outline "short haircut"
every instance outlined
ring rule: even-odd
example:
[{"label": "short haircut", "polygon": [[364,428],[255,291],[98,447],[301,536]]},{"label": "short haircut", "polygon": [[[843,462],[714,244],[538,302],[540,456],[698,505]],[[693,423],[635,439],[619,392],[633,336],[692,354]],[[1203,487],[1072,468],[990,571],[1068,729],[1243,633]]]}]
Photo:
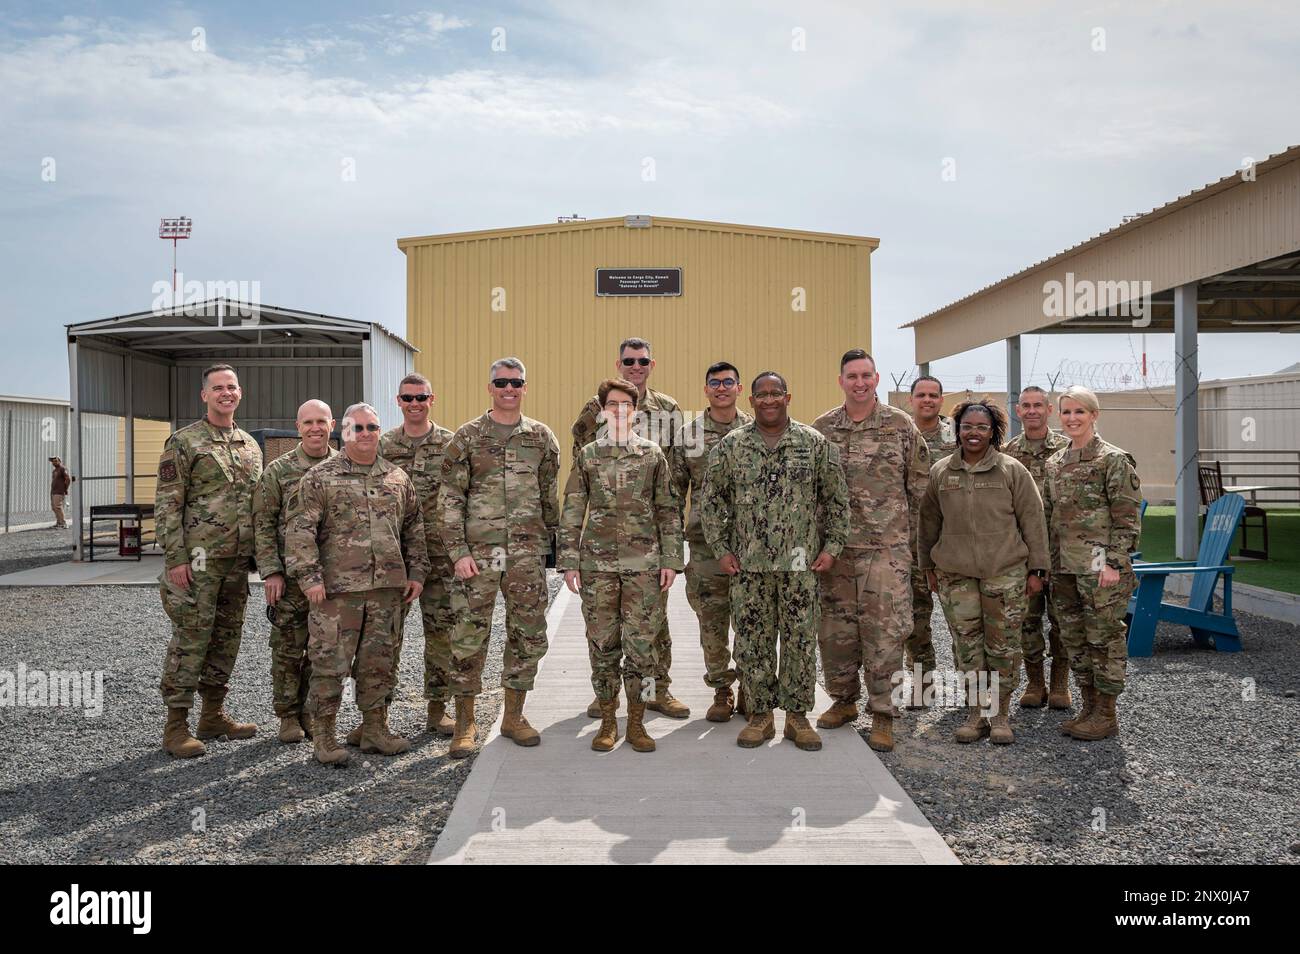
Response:
[{"label": "short haircut", "polygon": [[347,408],[344,414],[344,421],[353,420],[357,412],[367,412],[379,420],[379,415],[376,409],[368,403],[359,402],[351,405]]},{"label": "short haircut", "polygon": [[629,348],[638,349],[644,349],[648,355],[652,354],[651,344],[647,340],[637,337],[630,337],[625,339],[619,344],[618,357],[621,358],[625,350]]},{"label": "short haircut", "polygon": [[498,368],[504,367],[519,371],[521,377],[526,378],[526,372],[524,363],[516,357],[503,357],[495,361],[490,365],[489,374],[489,381],[494,377]]},{"label": "short haircut", "polygon": [[625,393],[631,396],[634,410],[638,403],[639,397],[636,387],[626,380],[621,378],[609,378],[602,381],[598,387],[597,394],[599,404],[603,407],[611,391],[617,391]]},{"label": "short haircut", "polygon": [[705,378],[706,383],[712,377],[722,371],[729,370],[733,372],[738,381],[740,378],[740,373],[734,365],[726,361],[719,361],[712,364],[706,369]]},{"label": "short haircut", "polygon": [[1026,393],[1033,392],[1043,393],[1045,399],[1050,400],[1050,396],[1046,390],[1039,386],[1035,385],[1029,385],[1021,389],[1020,394],[1021,399]]},{"label": "short haircut", "polygon": [[876,363],[872,355],[863,349],[859,348],[855,348],[845,352],[841,358],[840,365],[841,373],[846,364],[852,361],[865,359],[871,361],[873,370],[876,368]]},{"label": "short haircut", "polygon": [[409,384],[416,385],[421,385],[432,390],[431,383],[427,377],[417,372],[412,372],[403,377],[399,383],[399,392],[401,387]]},{"label": "short haircut", "polygon": [[1008,420],[1004,411],[989,398],[962,402],[953,411],[953,420],[954,428],[958,433],[960,444],[960,425],[964,415],[973,411],[982,412],[988,415],[992,427],[990,441],[990,446],[996,449],[1000,448],[1002,440],[1006,433],[1008,425]]},{"label": "short haircut", "polygon": [[758,381],[767,377],[773,377],[780,381],[783,390],[788,391],[788,385],[783,375],[776,371],[772,370],[769,370],[758,373],[751,383],[751,392],[753,392]]},{"label": "short haircut", "polygon": [[228,371],[235,375],[238,384],[238,378],[237,373],[231,365],[222,363],[212,365],[206,368],[202,373],[202,386],[205,390],[208,385],[208,378],[210,374],[222,371]]},{"label": "short haircut", "polygon": [[935,377],[928,375],[923,375],[916,378],[911,384],[910,393],[914,395],[917,385],[927,381],[935,383],[938,387],[941,395],[945,392],[940,380]]},{"label": "short haircut", "polygon": [[1100,412],[1099,401],[1095,392],[1088,388],[1076,384],[1067,388],[1061,393],[1058,401],[1069,398],[1082,405],[1091,412]]}]

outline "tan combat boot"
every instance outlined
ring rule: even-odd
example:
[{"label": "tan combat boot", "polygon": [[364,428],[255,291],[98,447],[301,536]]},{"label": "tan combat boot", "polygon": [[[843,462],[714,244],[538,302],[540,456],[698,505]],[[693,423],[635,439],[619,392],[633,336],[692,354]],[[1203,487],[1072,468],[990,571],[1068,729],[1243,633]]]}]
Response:
[{"label": "tan combat boot", "polygon": [[223,703],[227,691],[224,687],[218,688],[199,689],[203,701],[201,713],[196,729],[195,735],[200,739],[208,739],[224,736],[231,740],[252,738],[256,732],[256,724],[236,722],[225,713]]},{"label": "tan combat boot", "polygon": [[586,709],[586,714],[588,718],[602,718],[601,702],[599,697],[594,697],[593,700]]},{"label": "tan combat boot", "polygon": [[1094,704],[1092,712],[1087,719],[1079,722],[1068,733],[1075,739],[1090,741],[1102,740],[1118,734],[1118,725],[1116,709],[1117,696],[1101,692],[1094,688]]},{"label": "tan combat boot", "polygon": [[345,765],[349,760],[350,756],[347,750],[338,744],[335,734],[335,715],[328,716],[317,716],[313,721],[313,743],[314,755],[317,761],[323,764]]},{"label": "tan combat boot", "polygon": [[875,751],[886,752],[892,751],[894,744],[892,729],[893,717],[892,713],[872,712],[872,727],[867,741],[869,746]]},{"label": "tan combat boot", "polygon": [[645,703],[645,708],[658,712],[671,718],[680,719],[687,719],[690,715],[690,709],[672,695],[667,686],[657,687],[653,699]]},{"label": "tan combat boot", "polygon": [[501,735],[512,739],[518,746],[531,747],[540,744],[540,735],[523,714],[522,710],[526,699],[527,691],[506,688],[505,693],[505,712],[502,720]]},{"label": "tan combat boot", "polygon": [[784,719],[783,734],[784,739],[793,740],[797,748],[806,751],[819,751],[822,747],[822,739],[809,724],[803,712],[787,712]]},{"label": "tan combat boot", "polygon": [[163,739],[163,748],[172,756],[180,758],[189,758],[204,755],[207,748],[190,734],[187,719],[189,710],[185,708],[169,708]]},{"label": "tan combat boot", "polygon": [[977,741],[990,733],[989,721],[983,716],[979,706],[967,706],[967,720],[955,731],[955,739],[958,743],[967,744]]},{"label": "tan combat boot", "polygon": [[618,697],[601,703],[601,724],[591,743],[592,750],[600,752],[607,752],[612,750],[619,738],[617,719]]},{"label": "tan combat boot", "polygon": [[730,687],[723,687],[715,690],[714,702],[706,712],[706,720],[711,722],[720,723],[728,722],[735,710],[733,693]]},{"label": "tan combat boot", "polygon": [[349,732],[345,738],[346,745],[358,748],[361,744],[363,725],[359,724]]},{"label": "tan combat boot", "polygon": [[279,741],[286,744],[300,743],[304,740],[305,734],[301,723],[297,714],[292,714],[281,717],[278,735]]},{"label": "tan combat boot", "polygon": [[1071,735],[1074,728],[1088,719],[1091,715],[1096,703],[1096,691],[1091,684],[1080,686],[1082,699],[1080,711],[1076,717],[1061,723],[1061,733],[1065,735]]},{"label": "tan combat boot", "polygon": [[1052,709],[1063,710],[1071,708],[1072,702],[1069,679],[1070,671],[1067,663],[1053,660],[1050,669],[1050,688],[1048,698],[1048,704]]},{"label": "tan combat boot", "polygon": [[1014,743],[1014,735],[1010,725],[1010,691],[1000,692],[998,712],[990,719],[990,742],[994,744],[1003,745]]},{"label": "tan combat boot", "polygon": [[452,758],[465,758],[473,752],[476,740],[475,707],[475,696],[456,696],[456,721],[453,739],[450,748],[449,753]]},{"label": "tan combat boot", "polygon": [[360,746],[362,752],[373,752],[388,756],[399,754],[410,750],[410,741],[391,732],[387,725],[387,706],[381,706],[363,713],[363,719]]},{"label": "tan combat boot", "polygon": [[856,720],[859,714],[859,710],[854,702],[836,700],[833,705],[821,714],[817,720],[817,728],[834,729]]},{"label": "tan combat boot", "polygon": [[1044,667],[1042,662],[1033,663],[1026,661],[1024,665],[1027,678],[1027,685],[1019,702],[1020,707],[1039,708],[1046,704],[1046,687],[1044,683]]},{"label": "tan combat boot", "polygon": [[656,750],[656,742],[645,730],[643,721],[646,704],[629,696],[627,706],[627,742],[636,752],[651,752]]},{"label": "tan combat boot", "polygon": [[755,712],[750,715],[746,727],[738,734],[737,743],[740,747],[754,748],[775,737],[775,726],[773,714],[770,710],[766,712]]},{"label": "tan combat boot", "polygon": [[446,705],[444,701],[429,701],[427,707],[426,731],[435,733],[440,736],[451,737],[454,733],[455,721],[446,713]]}]

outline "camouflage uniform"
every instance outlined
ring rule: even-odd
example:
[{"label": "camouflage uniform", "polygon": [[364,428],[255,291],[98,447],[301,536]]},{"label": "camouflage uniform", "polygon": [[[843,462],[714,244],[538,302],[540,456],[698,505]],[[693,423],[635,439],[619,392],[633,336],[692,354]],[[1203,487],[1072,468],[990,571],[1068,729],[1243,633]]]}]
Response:
[{"label": "camouflage uniform", "polygon": [[[1069,447],[1057,452],[1046,464],[1045,503],[1053,565],[1052,597],[1061,629],[1061,639],[1080,687],[1092,686],[1105,695],[1118,695],[1124,688],[1127,655],[1125,614],[1136,585],[1130,554],[1136,548],[1140,534],[1141,488],[1133,457],[1097,436],[1080,450]],[[1097,577],[1103,564],[1120,570],[1119,583],[1102,589]]]},{"label": "camouflage uniform", "polygon": [[[1060,640],[1060,630],[1054,605],[1050,597],[1050,581],[1045,581],[1042,591],[1028,596],[1022,636],[1023,661],[1028,665],[1042,663],[1045,657],[1045,650],[1049,648],[1053,664],[1067,665],[1068,661]],[[1002,449],[1004,453],[1016,459],[1027,468],[1034,480],[1041,497],[1045,496],[1044,482],[1047,462],[1056,452],[1068,446],[1070,442],[1064,435],[1049,429],[1045,437],[1038,441],[1030,441],[1023,432],[1006,443]],[[1045,609],[1047,614],[1049,635],[1045,646],[1042,621]]]},{"label": "camouflage uniform", "polygon": [[454,575],[439,529],[437,501],[445,449],[454,434],[448,429],[433,423],[430,430],[423,438],[409,438],[400,425],[381,436],[379,452],[385,459],[403,469],[411,479],[422,511],[430,570],[420,597],[424,638],[424,699],[447,703],[451,698],[448,673],[451,663],[450,634],[455,622],[451,607],[451,591]]},{"label": "camouflage uniform", "polygon": [[547,426],[524,416],[504,442],[496,432],[497,425],[488,413],[460,427],[446,447],[438,503],[441,538],[452,563],[472,555],[480,572],[466,581],[453,580],[451,594],[453,614],[451,688],[455,696],[479,695],[497,591],[501,590],[506,606],[506,637],[501,683],[504,688],[525,691],[532,690],[538,664],[548,648],[545,615],[548,600],[544,564],[560,520],[557,493],[559,451],[555,437]]},{"label": "camouflage uniform", "polygon": [[166,570],[190,563],[193,581],[187,590],[173,585],[164,571],[159,580],[162,605],[174,627],[159,688],[168,708],[191,708],[196,688],[210,688],[223,694],[238,654],[248,592],[248,576],[254,551],[252,496],[262,468],[262,452],[250,434],[237,427],[220,428],[204,419],[177,431],[167,439],[159,464],[155,509],[156,537],[164,549]]},{"label": "camouflage uniform", "polygon": [[408,580],[422,581],[429,576],[423,522],[412,482],[402,470],[379,456],[372,465],[355,464],[344,452],[308,470],[299,483],[298,504],[290,518],[286,546],[286,567],[303,591],[324,584],[327,599],[312,607],[309,614],[310,702],[312,716],[336,717],[342,696],[344,678],[350,671],[355,680],[356,705],[363,712],[382,709],[396,682],[404,612],[402,600]]},{"label": "camouflage uniform", "polygon": [[597,441],[584,446],[568,478],[559,536],[557,570],[580,570],[583,609],[592,668],[592,685],[599,700],[617,699],[621,677],[629,699],[643,699],[653,688],[657,668],[655,642],[662,620],[660,569],[682,570],[682,540],[679,508],[670,484],[669,464],[662,450],[650,441],[632,434],[626,446]]},{"label": "camouflage uniform", "polygon": [[721,570],[717,557],[708,546],[702,530],[698,503],[709,455],[713,448],[731,430],[750,422],[752,418],[737,409],[736,417],[728,424],[717,422],[705,411],[680,429],[674,437],[670,458],[673,486],[680,507],[685,508],[689,491],[691,504],[684,535],[690,547],[690,560],[685,569],[688,602],[699,620],[701,646],[704,653],[706,669],[703,681],[714,690],[727,688],[737,679],[729,643],[731,578]]},{"label": "camouflage uniform", "polygon": [[274,712],[282,718],[302,713],[310,682],[311,668],[307,654],[309,633],[308,626],[309,604],[300,587],[286,572],[284,552],[288,522],[296,502],[298,484],[307,470],[338,453],[327,445],[325,457],[315,458],[308,455],[300,442],[293,450],[279,457],[267,466],[255,490],[253,508],[257,569],[263,580],[277,573],[285,578],[284,592],[273,609],[275,616],[270,638]]},{"label": "camouflage uniform", "polygon": [[[666,454],[670,453],[674,436],[682,424],[680,407],[672,397],[648,387],[644,397],[639,398],[634,429],[637,434],[656,443]],[[583,407],[571,430],[573,459],[575,463],[582,449],[597,438],[604,427],[603,409],[597,397],[593,396]],[[662,693],[671,684],[671,642],[666,615],[667,593],[661,595],[661,622],[656,638],[656,693]]]},{"label": "camouflage uniform", "polygon": [[996,672],[1000,698],[1005,705],[1019,678],[1021,632],[1025,607],[1027,570],[1048,570],[1050,562],[1041,498],[1027,469],[1013,458],[991,447],[980,461],[971,466],[956,452],[933,465],[919,512],[918,552],[922,570],[936,570],[940,600],[953,635],[956,667],[964,673]]},{"label": "camouflage uniform", "polygon": [[[912,631],[905,641],[905,654],[909,670],[919,661],[923,672],[933,670],[936,664],[935,652],[933,647],[931,627],[933,611],[933,598],[925,574],[920,567],[917,554],[914,548],[911,572],[912,602]],[[951,419],[939,414],[936,427],[931,431],[921,433],[928,447],[931,465],[954,452],[957,446],[956,427]],[[954,657],[956,653],[956,643],[954,634]]]},{"label": "camouflage uniform", "polygon": [[813,708],[816,676],[816,644],[819,612],[817,575],[809,568],[821,552],[838,557],[849,535],[849,500],[837,448],[812,428],[792,420],[774,448],[769,447],[753,422],[732,430],[711,452],[699,504],[701,525],[712,553],[736,556],[742,571],[733,578],[730,596],[736,632],[736,651],[743,691],[753,713],[770,712],[776,706],[788,712],[805,713]]},{"label": "camouflage uniform", "polygon": [[821,587],[822,621],[818,640],[827,692],[839,703],[855,703],[862,693],[859,672],[865,669],[870,710],[890,715],[893,673],[903,670],[903,641],[911,624],[911,565],[916,533],[916,514],[928,475],[929,449],[909,415],[879,401],[866,419],[853,423],[842,405],[821,415],[813,425],[837,447],[846,478],[851,512],[849,537],[843,553],[824,579]]}]

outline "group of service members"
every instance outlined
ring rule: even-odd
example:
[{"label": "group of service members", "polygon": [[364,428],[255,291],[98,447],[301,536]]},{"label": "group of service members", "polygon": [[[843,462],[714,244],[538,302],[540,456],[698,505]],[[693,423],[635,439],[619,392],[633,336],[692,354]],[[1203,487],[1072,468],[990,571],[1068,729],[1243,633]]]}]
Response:
[{"label": "group of service members", "polygon": [[[330,765],[349,761],[334,725],[351,675],[362,720],[344,741],[389,756],[410,748],[388,725],[406,614],[418,598],[423,620],[427,730],[451,738],[450,755],[464,758],[476,745],[475,711],[498,591],[506,604],[502,734],[527,747],[541,741],[522,711],[546,648],[547,557],[582,600],[592,674],[593,750],[616,748],[620,694],[627,700],[626,742],[636,752],[654,751],[644,711],[684,720],[691,711],[671,693],[667,592],[680,571],[699,624],[713,723],[744,716],[737,744],[754,748],[775,737],[774,710],[784,710],[783,736],[805,751],[821,749],[821,738],[806,717],[814,703],[818,651],[832,705],[816,719],[816,728],[833,729],[855,721],[865,678],[872,748],[890,751],[905,656],[913,677],[911,709],[932,705],[941,682],[929,628],[935,591],[951,628],[968,716],[956,740],[1011,743],[1010,702],[1023,654],[1028,683],[1019,705],[1070,708],[1069,670],[1083,695],[1081,711],[1061,729],[1081,740],[1113,736],[1125,665],[1124,611],[1135,585],[1130,559],[1139,531],[1140,489],[1132,457],[1097,436],[1097,397],[1084,388],[1069,388],[1059,399],[1063,435],[1047,428],[1052,408],[1042,389],[1026,388],[1016,409],[1025,431],[1003,447],[1007,416],[990,401],[967,401],[943,418],[941,384],[927,375],[912,383],[912,416],[879,401],[876,362],[860,348],[841,357],[839,380],[845,402],[806,425],[790,419],[791,392],[779,371],[755,376],[744,413],[740,372],[726,360],[708,366],[704,378],[705,411],[685,421],[675,400],[647,386],[656,364],[649,341],[631,337],[620,344],[612,378],[603,381],[572,427],[574,463],[560,505],[558,444],[550,428],[521,414],[528,385],[518,358],[499,358],[488,370],[489,411],[452,432],[432,421],[433,387],[418,373],[402,379],[397,397],[404,423],[384,434],[371,406],[355,404],[344,413],[342,451],[329,446],[335,423],[328,405],[311,399],[298,410],[299,445],[263,469],[259,445],[233,422],[241,395],[235,369],[217,364],[203,373],[204,419],[171,435],[160,461],[155,524],[166,558],[160,595],[174,627],[160,686],[168,712],[163,748],[179,758],[204,754],[203,738],[251,738],[257,727],[228,716],[223,704],[239,645],[251,563],[264,579],[271,634],[273,699],[282,743],[312,740],[316,759]],[[1050,619],[1051,691],[1044,680],[1043,609]],[[192,736],[187,719],[197,689],[203,707]]]}]

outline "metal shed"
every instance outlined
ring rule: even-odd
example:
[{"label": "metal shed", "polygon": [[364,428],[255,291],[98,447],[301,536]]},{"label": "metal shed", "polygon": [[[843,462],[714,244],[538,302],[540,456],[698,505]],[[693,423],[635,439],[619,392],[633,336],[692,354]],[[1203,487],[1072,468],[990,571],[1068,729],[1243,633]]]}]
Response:
[{"label": "metal shed", "polygon": [[[148,311],[67,326],[72,424],[66,461],[80,478],[72,487],[71,516],[76,538],[75,557],[81,559],[83,495],[87,482],[124,478],[126,503],[135,502],[135,479],[152,474],[135,473],[135,419],[168,422],[173,430],[203,416],[199,395],[202,368],[221,361],[236,368],[244,394],[236,421],[245,429],[293,427],[298,406],[309,397],[325,400],[338,416],[350,404],[363,400],[376,406],[385,428],[400,423],[394,400],[399,380],[413,368],[414,346],[375,323],[227,299],[216,299],[155,311]],[[91,415],[111,415],[125,419],[125,467],[122,475],[91,473],[82,449]]]}]

